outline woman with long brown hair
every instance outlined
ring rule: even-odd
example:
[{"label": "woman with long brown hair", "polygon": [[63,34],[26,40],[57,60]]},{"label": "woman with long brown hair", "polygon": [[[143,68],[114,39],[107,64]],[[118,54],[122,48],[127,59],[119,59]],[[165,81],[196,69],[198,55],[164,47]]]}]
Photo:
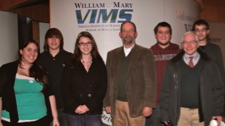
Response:
[{"label": "woman with long brown hair", "polygon": [[62,93],[63,99],[65,103],[65,107],[64,111],[66,114],[67,123],[71,126],[102,126],[101,116],[102,112],[103,105],[103,101],[107,88],[107,77],[106,68],[104,63],[98,51],[96,43],[92,35],[88,32],[80,32],[76,40],[74,53],[71,59],[64,69],[61,86]]},{"label": "woman with long brown hair", "polygon": [[45,95],[49,98],[53,119],[53,126],[59,126],[55,102],[55,98],[50,88],[50,83],[47,72],[40,66],[35,63],[36,58],[37,59],[39,51],[39,46],[37,42],[33,40],[27,40],[19,50],[18,55],[19,53],[19,58],[17,61],[5,64],[0,69],[0,112],[1,117],[0,126],[4,125],[5,126],[49,126],[50,123],[47,117],[47,109],[45,99]]}]

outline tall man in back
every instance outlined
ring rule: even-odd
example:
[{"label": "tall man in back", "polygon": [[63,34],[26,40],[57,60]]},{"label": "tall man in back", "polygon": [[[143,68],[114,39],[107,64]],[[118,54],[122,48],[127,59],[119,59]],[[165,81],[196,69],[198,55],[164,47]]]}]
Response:
[{"label": "tall man in back", "polygon": [[62,34],[57,28],[52,28],[48,30],[45,35],[44,52],[40,55],[37,61],[40,65],[44,67],[49,73],[52,86],[53,92],[54,93],[56,98],[56,102],[58,113],[58,118],[60,125],[61,126],[67,126],[67,123],[65,119],[64,112],[63,114],[64,103],[62,99],[60,87],[62,74],[65,64],[69,59],[72,55],[72,53],[70,53],[64,50],[63,48],[64,42]]},{"label": "tall man in back", "polygon": [[157,41],[157,43],[150,48],[153,52],[155,61],[157,77],[157,103],[156,108],[153,109],[153,112],[151,116],[146,118],[146,126],[163,126],[165,125],[161,122],[160,121],[160,99],[159,101],[160,96],[160,92],[161,88],[162,80],[166,66],[168,62],[169,61],[181,51],[181,50],[177,44],[171,43],[172,31],[171,25],[166,22],[161,22],[157,24],[157,25],[154,29],[155,37]]},{"label": "tall man in back", "polygon": [[119,35],[122,38],[123,46],[115,49],[109,52],[108,52],[106,65],[107,69],[108,77],[108,88],[106,96],[104,100],[104,106],[107,113],[111,113],[113,120],[113,126],[145,126],[145,117],[152,115],[152,110],[155,106],[156,100],[156,82],[155,65],[153,56],[152,52],[148,49],[140,46],[136,44],[135,40],[138,34],[136,28],[135,24],[132,22],[125,22],[121,24],[121,29]]},{"label": "tall man in back", "polygon": [[198,35],[199,39],[199,49],[200,49],[207,54],[209,58],[210,58],[218,65],[220,72],[221,75],[223,80],[222,80],[225,86],[225,74],[222,54],[221,50],[219,46],[210,42],[209,35],[210,32],[209,25],[205,20],[197,20],[193,25],[193,26],[192,30]]}]

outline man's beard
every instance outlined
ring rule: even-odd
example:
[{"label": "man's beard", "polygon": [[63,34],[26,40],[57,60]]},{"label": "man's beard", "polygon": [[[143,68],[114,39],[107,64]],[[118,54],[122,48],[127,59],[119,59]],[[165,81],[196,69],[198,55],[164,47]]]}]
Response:
[{"label": "man's beard", "polygon": [[125,39],[122,39],[123,45],[130,45],[134,43],[135,42],[135,38],[130,41],[126,41]]}]

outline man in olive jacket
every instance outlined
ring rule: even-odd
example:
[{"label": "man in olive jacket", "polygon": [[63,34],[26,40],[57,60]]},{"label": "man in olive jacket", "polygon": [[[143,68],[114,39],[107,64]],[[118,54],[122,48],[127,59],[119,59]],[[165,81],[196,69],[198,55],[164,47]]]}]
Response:
[{"label": "man in olive jacket", "polygon": [[198,37],[195,33],[191,32],[184,33],[182,44],[183,51],[178,54],[168,63],[164,76],[162,85],[160,99],[161,119],[167,126],[170,122],[174,126],[190,126],[194,125],[199,126],[208,126],[210,121],[213,119],[217,119],[218,124],[222,121],[224,100],[223,95],[224,89],[220,74],[218,67],[205,53],[198,49]]},{"label": "man in olive jacket", "polygon": [[156,104],[156,77],[154,60],[152,52],[148,49],[135,44],[135,40],[137,36],[136,25],[132,22],[124,22],[121,26],[121,30],[119,34],[123,42],[123,46],[115,49],[109,52],[108,53],[106,65],[107,69],[108,77],[108,88],[107,93],[104,100],[104,106],[107,113],[111,113],[113,120],[113,126],[145,126],[145,117],[149,116],[152,112],[152,108],[154,108]]}]

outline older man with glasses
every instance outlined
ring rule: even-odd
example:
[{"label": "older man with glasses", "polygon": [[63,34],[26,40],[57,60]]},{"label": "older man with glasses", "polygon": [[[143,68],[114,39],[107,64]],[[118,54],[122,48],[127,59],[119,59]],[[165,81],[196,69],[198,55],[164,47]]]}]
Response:
[{"label": "older man with glasses", "polygon": [[224,99],[223,100],[224,88],[218,67],[205,53],[198,49],[199,45],[198,41],[199,41],[198,37],[195,33],[191,32],[186,32],[183,36],[182,41],[182,45],[183,50],[178,54],[168,63],[164,76],[161,91],[160,104],[162,121],[167,125],[180,126],[208,126],[210,121],[215,118],[219,124],[222,120]]}]

